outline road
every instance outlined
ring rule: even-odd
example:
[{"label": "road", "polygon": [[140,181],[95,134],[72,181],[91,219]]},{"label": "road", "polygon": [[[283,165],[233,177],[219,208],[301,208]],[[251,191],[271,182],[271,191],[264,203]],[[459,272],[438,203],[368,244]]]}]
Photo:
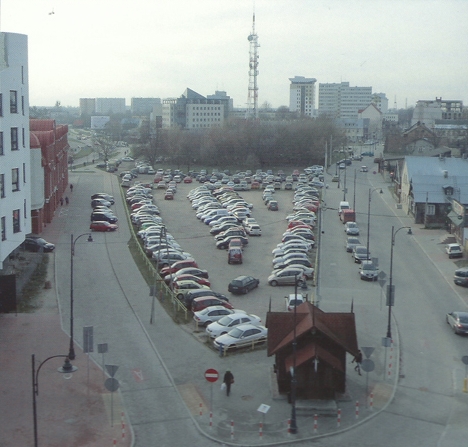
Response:
[{"label": "road", "polygon": [[[79,341],[82,326],[94,326],[95,343],[109,343],[110,349],[105,362],[119,365],[119,379],[126,408],[133,427],[137,446],[158,445],[216,445],[198,433],[194,416],[198,409],[191,408],[184,391],[198,403],[209,395],[206,384],[198,372],[219,363],[215,353],[195,339],[188,331],[180,330],[158,306],[155,325],[149,325],[150,302],[147,288],[128,255],[127,245],[131,235],[124,219],[124,204],[118,199],[115,206],[121,228],[116,234],[95,233],[93,244],[81,238],[75,250],[75,334]],[[448,311],[461,308],[460,298],[441,276],[434,264],[421,249],[416,240],[402,230],[395,237],[393,276],[396,292],[392,333],[401,368],[398,388],[392,404],[374,419],[346,433],[317,441],[317,445],[375,445],[376,441],[384,439],[386,446],[418,445],[451,447],[466,435],[459,418],[467,397],[460,392],[464,371],[459,358],[465,354],[465,338],[454,336],[445,324],[443,316]],[[273,310],[284,310],[284,296],[292,291],[292,287],[272,288],[265,283],[271,268],[272,251],[286,227],[285,215],[292,209],[292,192],[277,191],[280,212],[268,212],[257,190],[246,192],[243,197],[255,204],[253,214],[262,227],[262,237],[250,237],[242,265],[228,265],[226,252],[215,248],[207,226],[198,221],[185,196],[192,185],[181,185],[174,201],[162,201],[155,190],[156,200],[168,229],[185,250],[193,254],[201,267],[209,271],[213,289],[226,294],[228,282],[234,277],[246,273],[261,279],[260,287],[244,296],[230,298],[234,305],[265,318],[270,302]],[[386,335],[388,311],[379,284],[360,281],[357,266],[344,249],[345,236],[336,208],[344,193],[331,182],[324,192],[325,207],[320,296],[320,307],[326,311],[349,311],[352,303],[356,314],[359,346],[374,346],[375,372],[369,374],[369,385],[374,387],[377,397],[387,373],[386,368],[390,353],[381,347],[381,338]],[[69,245],[71,232],[76,236],[88,230],[91,194],[98,191],[108,192],[119,198],[117,177],[107,174],[83,170],[70,175],[75,186],[60,242]],[[371,253],[378,257],[381,270],[389,274],[391,226],[399,227],[408,225],[408,219],[394,217],[389,191],[384,186],[383,196],[373,192],[371,207]],[[370,173],[358,173],[356,183],[356,205],[362,243],[366,240],[368,188],[381,185],[380,178]],[[65,327],[68,323],[69,257],[57,254],[59,292]],[[264,350],[243,355],[247,362],[259,362],[266,367],[273,360],[263,358]],[[263,371],[257,368],[244,381],[251,380],[252,395]],[[220,366],[235,368],[241,357],[233,356]],[[352,201],[353,187],[348,171],[348,200]],[[219,393],[214,396],[215,406],[220,398]]]}]

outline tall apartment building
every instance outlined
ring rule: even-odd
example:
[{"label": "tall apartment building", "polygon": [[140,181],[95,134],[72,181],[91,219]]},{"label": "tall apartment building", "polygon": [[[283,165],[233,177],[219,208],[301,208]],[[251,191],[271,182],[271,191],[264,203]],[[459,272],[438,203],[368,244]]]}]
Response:
[{"label": "tall apartment building", "polygon": [[28,43],[26,35],[11,33],[0,33],[0,109],[0,228],[1,232],[0,249],[0,272],[4,267],[4,262],[15,249],[23,242],[26,235],[31,232],[31,203],[30,158],[29,109],[28,62]]},{"label": "tall apartment building", "polygon": [[332,118],[351,119],[357,119],[359,110],[366,108],[372,102],[372,87],[350,87],[348,82],[343,82],[339,83],[319,83],[318,115],[326,115]]},{"label": "tall apartment building", "polygon": [[182,96],[178,98],[168,98],[163,100],[162,115],[162,125],[164,128],[173,127],[180,127],[186,129],[204,129],[222,126],[229,112],[230,96],[219,95],[215,98],[210,99],[205,97],[190,89],[187,89]]},{"label": "tall apartment building", "polygon": [[161,104],[161,98],[131,98],[131,111],[132,115],[136,116],[149,115],[152,113],[154,107]]},{"label": "tall apartment building", "polygon": [[291,112],[296,112],[304,116],[308,116],[312,117],[315,116],[315,88],[316,78],[306,78],[302,76],[296,76],[288,79],[291,81],[290,88],[290,93],[289,108]]},{"label": "tall apartment building", "polygon": [[79,102],[80,114],[81,115],[91,115],[95,113],[96,105],[96,99],[94,98],[80,98]]},{"label": "tall apartment building", "polygon": [[96,98],[96,105],[95,112],[101,114],[125,114],[126,108],[125,102],[125,98]]}]

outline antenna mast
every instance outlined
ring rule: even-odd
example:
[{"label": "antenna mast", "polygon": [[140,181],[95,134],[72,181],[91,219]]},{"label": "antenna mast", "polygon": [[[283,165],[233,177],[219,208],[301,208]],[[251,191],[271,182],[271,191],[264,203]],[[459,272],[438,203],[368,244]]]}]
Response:
[{"label": "antenna mast", "polygon": [[257,82],[258,70],[258,49],[260,46],[258,43],[258,36],[255,30],[255,11],[253,14],[253,20],[252,31],[248,38],[250,43],[249,54],[249,76],[248,99],[248,106],[246,116],[247,119],[258,119],[258,86]]}]

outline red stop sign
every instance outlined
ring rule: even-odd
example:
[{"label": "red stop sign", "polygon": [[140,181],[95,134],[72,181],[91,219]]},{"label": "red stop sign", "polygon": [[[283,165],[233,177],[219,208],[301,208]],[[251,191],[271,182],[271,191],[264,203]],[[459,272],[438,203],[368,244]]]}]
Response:
[{"label": "red stop sign", "polygon": [[215,382],[218,380],[219,376],[219,374],[217,370],[210,368],[205,371],[205,377],[208,382]]}]

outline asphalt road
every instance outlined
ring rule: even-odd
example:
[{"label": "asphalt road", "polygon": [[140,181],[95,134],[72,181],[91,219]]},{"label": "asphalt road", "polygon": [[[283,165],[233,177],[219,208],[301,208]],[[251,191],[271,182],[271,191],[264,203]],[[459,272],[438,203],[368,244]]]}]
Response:
[{"label": "asphalt road", "polygon": [[[147,287],[127,254],[130,233],[125,223],[123,203],[117,201],[115,208],[121,222],[117,234],[94,233],[95,243],[89,244],[83,236],[75,246],[75,333],[78,340],[82,326],[94,326],[95,343],[108,342],[110,349],[104,362],[119,365],[119,378],[125,404],[135,432],[136,445],[211,445],[209,441],[199,434],[180,396],[179,384],[195,382],[193,393],[202,392],[207,386],[193,375],[207,367],[214,355],[188,332],[176,327],[159,308],[154,326],[149,325],[149,303]],[[458,445],[466,434],[460,417],[466,406],[466,395],[460,393],[464,371],[459,357],[465,354],[466,339],[454,336],[444,321],[444,313],[461,307],[460,299],[413,238],[402,229],[395,237],[393,279],[396,292],[392,333],[401,364],[401,375],[394,402],[373,420],[344,434],[316,441],[317,445],[375,446],[377,442],[388,447],[409,445],[444,446]],[[236,276],[247,273],[260,279],[260,287],[246,295],[229,297],[234,306],[256,314],[264,320],[271,298],[272,310],[284,310],[284,296],[292,291],[292,287],[271,287],[265,283],[271,269],[271,251],[279,241],[286,227],[285,217],[292,209],[292,192],[276,192],[281,211],[269,212],[263,204],[260,191],[249,191],[241,194],[254,205],[253,214],[262,228],[262,237],[250,237],[242,265],[228,265],[226,251],[216,249],[208,227],[197,220],[185,194],[197,184],[181,185],[174,201],[161,200],[161,191],[155,191],[155,198],[168,229],[184,249],[193,254],[200,266],[209,271],[213,289],[227,294],[227,283]],[[344,248],[345,235],[336,209],[344,194],[333,182],[324,192],[323,235],[321,263],[320,306],[324,311],[349,311],[352,303],[356,314],[359,346],[374,346],[375,371],[369,375],[369,384],[377,386],[385,378],[388,355],[381,346],[381,337],[386,336],[388,310],[379,284],[360,281],[357,266]],[[368,189],[383,185],[384,195],[373,192],[371,207],[371,250],[373,258],[378,256],[380,269],[389,274],[391,228],[409,225],[408,218],[396,218],[389,192],[379,177],[371,173],[356,173],[356,207],[362,242],[366,242]],[[119,198],[118,181],[113,175],[80,171],[72,173],[71,180],[75,187],[69,209],[64,211],[62,244],[70,244],[70,232],[76,236],[88,231],[91,194],[98,191],[108,192]],[[69,255],[61,258],[58,250],[57,255],[59,293],[66,327],[68,323]],[[348,201],[353,202],[353,165],[348,172]],[[245,354],[245,362],[255,362],[264,351]],[[227,360],[227,366],[235,367],[241,356],[235,356]],[[252,368],[252,384],[261,372]]]}]

